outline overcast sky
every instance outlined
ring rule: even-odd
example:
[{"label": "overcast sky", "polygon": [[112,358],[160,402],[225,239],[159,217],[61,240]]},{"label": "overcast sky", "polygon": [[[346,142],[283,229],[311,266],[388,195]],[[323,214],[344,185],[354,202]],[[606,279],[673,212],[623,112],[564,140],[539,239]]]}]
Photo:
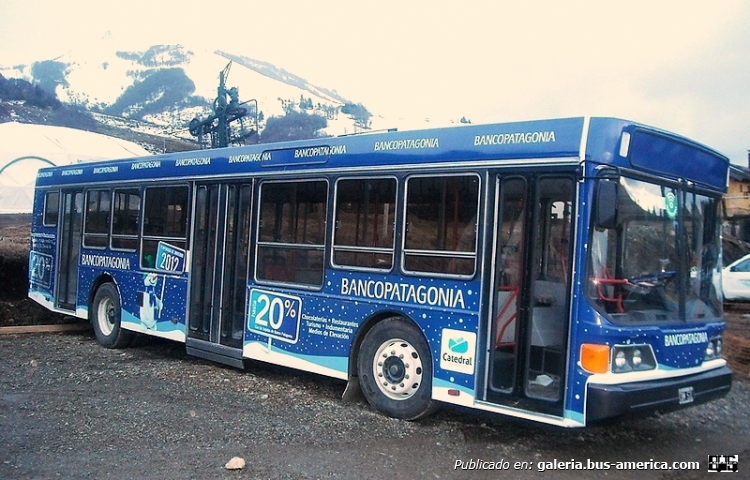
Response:
[{"label": "overcast sky", "polygon": [[136,49],[158,43],[179,43],[192,48],[216,48],[266,61],[362,104],[375,114],[434,119],[466,117],[475,123],[483,123],[583,115],[615,116],[646,123],[691,137],[726,154],[734,163],[746,166],[750,139],[750,1],[736,0],[693,1],[689,0],[571,1],[492,0],[480,1],[352,1],[238,1],[198,2],[163,0],[102,1],[98,0],[1,0],[0,5],[0,65],[53,58],[80,45],[100,39],[106,32]]}]

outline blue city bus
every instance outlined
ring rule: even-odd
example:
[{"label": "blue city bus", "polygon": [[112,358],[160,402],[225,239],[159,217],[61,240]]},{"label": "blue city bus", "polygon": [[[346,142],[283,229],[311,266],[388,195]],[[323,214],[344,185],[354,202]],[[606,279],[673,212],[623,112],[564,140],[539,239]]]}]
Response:
[{"label": "blue city bus", "polygon": [[721,246],[719,204],[727,188],[729,160],[719,153],[681,136],[622,119],[581,117],[371,134],[187,152],[40,169],[37,179],[30,254],[29,297],[52,311],[92,321],[98,343],[109,348],[128,347],[139,337],[152,336],[184,342],[189,354],[241,368],[253,359],[348,381],[345,395],[360,390],[375,409],[394,418],[418,420],[446,403],[570,428],[625,415],[677,409],[720,398],[730,391],[732,374],[722,356]]}]

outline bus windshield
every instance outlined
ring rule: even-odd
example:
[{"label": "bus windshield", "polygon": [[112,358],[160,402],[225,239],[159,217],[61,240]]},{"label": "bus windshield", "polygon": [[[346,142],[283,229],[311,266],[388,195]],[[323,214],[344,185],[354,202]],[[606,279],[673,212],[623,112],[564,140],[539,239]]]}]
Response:
[{"label": "bus windshield", "polygon": [[703,321],[720,318],[722,310],[720,291],[720,239],[717,219],[718,199],[696,193],[687,188],[652,183],[623,176],[619,178],[616,204],[617,208],[616,221],[604,228],[597,226],[593,230],[589,253],[589,280],[587,293],[592,302],[615,323],[648,325]]}]

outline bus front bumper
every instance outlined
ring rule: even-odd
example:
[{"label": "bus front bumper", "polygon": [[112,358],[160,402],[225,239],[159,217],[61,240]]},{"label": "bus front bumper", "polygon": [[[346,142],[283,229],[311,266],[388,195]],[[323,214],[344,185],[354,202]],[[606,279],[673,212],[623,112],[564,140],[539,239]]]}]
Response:
[{"label": "bus front bumper", "polygon": [[629,414],[644,413],[656,411],[669,411],[687,407],[723,397],[731,390],[732,372],[726,366],[709,371],[681,377],[613,385],[599,384],[588,384],[586,419],[587,423]]}]

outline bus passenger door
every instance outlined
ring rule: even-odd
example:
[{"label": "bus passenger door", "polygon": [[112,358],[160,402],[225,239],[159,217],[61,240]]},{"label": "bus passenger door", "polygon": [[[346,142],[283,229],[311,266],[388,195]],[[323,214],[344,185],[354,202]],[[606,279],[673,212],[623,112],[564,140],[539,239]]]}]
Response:
[{"label": "bus passenger door", "polygon": [[569,289],[571,230],[570,226],[572,198],[575,183],[568,177],[498,176],[496,192],[497,196],[495,245],[496,249],[492,305],[489,328],[487,400],[497,403],[511,403],[525,409],[561,415],[566,361],[569,308]]},{"label": "bus passenger door", "polygon": [[522,337],[521,332],[526,322],[526,311],[523,307],[525,297],[523,288],[525,277],[525,260],[527,240],[526,230],[528,197],[528,180],[522,177],[511,177],[503,179],[498,178],[496,191],[498,196],[497,203],[495,242],[496,260],[492,293],[492,309],[490,320],[488,397],[492,399],[515,394],[517,390],[517,379],[522,357]]},{"label": "bus passenger door", "polygon": [[56,296],[58,309],[75,310],[76,304],[78,281],[78,268],[82,236],[83,190],[62,191],[60,229],[60,246],[59,244],[56,284]]},{"label": "bus passenger door", "polygon": [[564,386],[570,311],[569,295],[570,291],[571,250],[573,243],[571,223],[572,215],[572,200],[575,190],[573,178],[544,176],[536,179],[531,244],[532,245],[528,303],[529,309],[529,327],[526,333],[526,368],[523,379],[525,397],[561,403]]},{"label": "bus passenger door", "polygon": [[[244,336],[244,326],[252,202],[252,185],[248,183],[209,183],[197,185],[195,191],[195,217],[193,230],[188,331],[188,346],[190,353],[206,357],[194,349],[207,349],[221,355],[239,358],[238,353],[229,351],[242,348]],[[231,364],[235,362],[209,355],[211,359]],[[231,349],[212,348],[209,344],[227,347]]]}]

